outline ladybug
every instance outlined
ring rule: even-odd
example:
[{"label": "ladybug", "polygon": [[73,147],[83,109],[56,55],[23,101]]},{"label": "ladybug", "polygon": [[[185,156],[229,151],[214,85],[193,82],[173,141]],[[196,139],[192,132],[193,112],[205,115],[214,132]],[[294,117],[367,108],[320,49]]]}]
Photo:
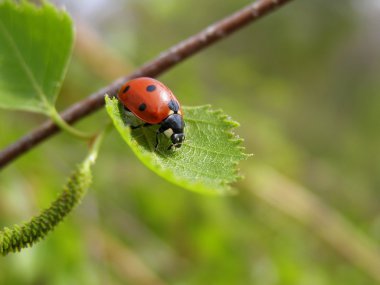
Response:
[{"label": "ladybug", "polygon": [[129,81],[124,84],[119,91],[117,96],[119,100],[123,104],[126,111],[132,112],[138,118],[145,122],[144,124],[136,126],[132,126],[132,130],[143,126],[147,126],[159,124],[160,126],[156,133],[156,142],[155,147],[157,150],[158,142],[158,138],[159,134],[164,133],[169,139],[170,137],[172,143],[169,149],[173,147],[180,148],[185,138],[184,131],[184,124],[181,107],[177,99],[168,87],[159,81],[148,77],[140,77]]}]

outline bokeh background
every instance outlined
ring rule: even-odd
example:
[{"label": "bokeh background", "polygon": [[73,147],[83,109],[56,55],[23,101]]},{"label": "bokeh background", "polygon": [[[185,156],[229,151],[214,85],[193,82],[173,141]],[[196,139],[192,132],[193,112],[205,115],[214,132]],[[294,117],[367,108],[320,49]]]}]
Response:
[{"label": "bokeh background", "polygon": [[[236,131],[244,139],[247,152],[255,155],[239,165],[246,178],[235,185],[240,194],[230,197],[211,197],[189,192],[166,182],[145,168],[131,152],[115,131],[107,137],[94,170],[94,182],[82,204],[42,242],[19,253],[0,258],[0,284],[339,284],[377,284],[380,280],[380,260],[378,246],[380,239],[380,93],[380,4],[378,0],[349,1],[295,1],[182,63],[159,78],[175,92],[183,105],[211,104],[216,108],[221,108],[242,124]],[[249,3],[243,0],[225,1],[214,0],[202,1],[147,0],[141,1],[101,0],[65,1],[55,0],[56,5],[65,7],[75,20],[77,36],[74,54],[57,104],[62,109],[126,74],[172,45]],[[85,156],[87,146],[65,134],[60,134],[40,145],[0,172],[0,227],[26,220],[49,204],[57,195],[73,167]],[[44,117],[26,113],[0,110],[0,147],[3,148],[44,121]],[[94,130],[109,120],[103,109],[76,125],[85,130]]]}]

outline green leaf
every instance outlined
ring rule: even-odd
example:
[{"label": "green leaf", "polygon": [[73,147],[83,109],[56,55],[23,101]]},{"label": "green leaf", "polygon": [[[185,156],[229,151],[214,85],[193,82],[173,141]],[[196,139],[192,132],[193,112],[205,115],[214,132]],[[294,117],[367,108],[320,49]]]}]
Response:
[{"label": "green leaf", "polygon": [[56,98],[64,77],[72,50],[73,40],[73,34],[72,21],[66,12],[57,10],[54,6],[44,1],[43,5],[38,7],[24,0],[19,4],[9,1],[0,2],[0,107],[46,113],[50,113],[50,107],[54,105]]},{"label": "green leaf", "polygon": [[101,134],[96,139],[87,158],[78,166],[68,180],[62,192],[54,202],[47,208],[24,224],[20,225],[15,224],[11,228],[5,227],[0,232],[0,255],[6,255],[11,252],[16,252],[22,249],[30,246],[42,239],[51,231],[72,211],[74,207],[80,203],[90,185],[92,180],[91,167],[95,162],[103,134]]},{"label": "green leaf", "polygon": [[122,106],[116,98],[111,99],[106,95],[106,108],[117,130],[139,159],[149,168],[157,174],[171,182],[192,191],[213,194],[220,194],[231,193],[231,188],[229,184],[235,181],[239,178],[236,167],[238,162],[249,155],[243,154],[242,140],[232,133],[232,129],[239,125],[220,111],[211,110],[210,106],[190,107],[183,107],[185,122],[185,131],[186,139],[181,148],[169,151],[170,141],[164,135],[160,135],[160,141],[158,149],[154,149],[157,126],[144,127],[133,130],[128,126],[141,124],[136,117],[127,115]]}]

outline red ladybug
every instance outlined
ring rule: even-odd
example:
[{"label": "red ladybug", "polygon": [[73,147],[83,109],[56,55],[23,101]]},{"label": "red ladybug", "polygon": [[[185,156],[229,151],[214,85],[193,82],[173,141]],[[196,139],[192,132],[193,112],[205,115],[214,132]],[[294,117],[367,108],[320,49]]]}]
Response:
[{"label": "red ladybug", "polygon": [[171,139],[172,144],[169,148],[173,147],[180,148],[185,138],[184,131],[184,124],[181,107],[178,101],[170,89],[160,82],[154,79],[145,77],[141,77],[128,81],[123,85],[118,93],[118,98],[123,104],[126,110],[131,112],[140,119],[147,123],[137,126],[132,126],[133,129],[143,126],[159,124],[160,126],[156,134],[156,142],[155,149],[158,145],[158,135],[164,133],[167,137]]}]

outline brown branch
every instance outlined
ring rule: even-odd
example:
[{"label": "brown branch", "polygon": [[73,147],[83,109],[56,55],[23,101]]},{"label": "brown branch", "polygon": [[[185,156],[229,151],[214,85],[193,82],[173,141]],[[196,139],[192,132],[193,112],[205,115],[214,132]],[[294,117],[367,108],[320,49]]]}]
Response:
[{"label": "brown branch", "polygon": [[[177,64],[183,61],[192,55],[214,43],[226,37],[239,29],[269,13],[278,7],[291,1],[292,0],[258,0],[233,14],[209,26],[197,34],[189,38],[170,48],[161,54],[155,59],[147,63],[133,73],[127,76],[118,79],[106,87],[94,93],[87,98],[71,106],[61,113],[62,118],[71,124],[99,109],[104,105],[104,96],[106,93],[114,96],[122,84],[129,79],[142,76],[155,77],[165,72]],[[16,158],[30,149],[42,142],[49,137],[61,131],[50,119],[37,128],[0,152],[0,169]]]}]

